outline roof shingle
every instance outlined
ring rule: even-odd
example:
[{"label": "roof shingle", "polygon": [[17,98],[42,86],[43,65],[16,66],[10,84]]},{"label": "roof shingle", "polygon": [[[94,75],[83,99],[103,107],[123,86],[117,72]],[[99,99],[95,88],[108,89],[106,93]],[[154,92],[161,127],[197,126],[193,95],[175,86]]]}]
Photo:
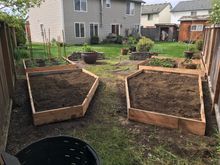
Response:
[{"label": "roof shingle", "polygon": [[156,14],[160,13],[163,9],[169,5],[171,4],[169,3],[161,3],[163,4],[158,4],[144,5],[142,7],[142,15],[151,14]]},{"label": "roof shingle", "polygon": [[172,12],[190,11],[205,10],[211,10],[212,8],[212,0],[195,0],[191,1],[182,1],[177,4],[171,11]]}]

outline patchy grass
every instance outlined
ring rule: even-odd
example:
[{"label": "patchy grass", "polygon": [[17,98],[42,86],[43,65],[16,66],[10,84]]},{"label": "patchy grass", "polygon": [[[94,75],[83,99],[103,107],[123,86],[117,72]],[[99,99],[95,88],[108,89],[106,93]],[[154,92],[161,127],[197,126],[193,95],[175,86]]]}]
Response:
[{"label": "patchy grass", "polygon": [[[184,57],[183,54],[184,51],[187,50],[187,44],[183,43],[173,42],[156,42],[152,50],[150,51],[157,52],[160,54],[160,55],[170,57]],[[127,46],[125,46],[118,44],[99,44],[97,45],[92,45],[92,48],[100,52],[104,52],[107,59],[112,60],[119,58],[120,54],[120,49]],[[37,58],[41,57],[45,57],[45,54],[43,45],[39,44],[33,44],[33,56]],[[71,45],[66,47],[66,51],[67,55],[69,55],[73,52],[82,51],[82,46]],[[51,48],[52,56],[58,57],[57,49],[57,46],[52,46]],[[63,51],[63,47],[62,50],[62,55],[64,55]]]},{"label": "patchy grass", "polygon": [[[33,126],[32,121],[31,110],[29,103],[28,94],[26,88],[26,81],[20,84],[16,92],[12,115],[7,148],[8,152],[14,154],[26,145],[45,137],[60,135],[68,135],[82,139],[91,144],[98,153],[101,159],[103,165],[150,165],[152,164],[171,165],[175,164],[180,165],[210,165],[217,165],[220,148],[220,140],[219,136],[212,135],[205,137],[182,133],[178,130],[173,130],[140,123],[127,121],[127,117],[126,100],[124,86],[124,76],[128,75],[136,70],[136,63],[129,61],[127,56],[120,56],[120,51],[121,45],[109,44],[104,45],[95,45],[94,48],[105,53],[108,59],[100,61],[95,65],[83,65],[87,69],[101,77],[101,81],[99,87],[84,118],[73,120],[37,127]],[[160,51],[161,55],[172,57],[179,57],[182,52],[186,49],[186,45],[175,43],[156,43],[153,51]],[[42,45],[34,45],[34,57],[44,57],[43,52]],[[73,51],[79,51],[83,48],[80,46],[68,46],[67,51],[68,55]],[[55,46],[51,48],[53,56],[56,56],[57,49]]]},{"label": "patchy grass", "polygon": [[170,57],[177,57],[182,58],[184,57],[183,53],[186,49],[187,51],[188,45],[186,43],[172,42],[157,42],[153,48],[152,51],[157,52],[161,55],[163,56]]}]

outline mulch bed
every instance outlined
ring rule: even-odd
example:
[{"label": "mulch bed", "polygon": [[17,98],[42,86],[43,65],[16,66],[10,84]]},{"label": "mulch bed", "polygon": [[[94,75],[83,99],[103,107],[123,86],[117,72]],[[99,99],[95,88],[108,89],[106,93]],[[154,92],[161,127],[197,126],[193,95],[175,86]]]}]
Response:
[{"label": "mulch bed", "polygon": [[64,73],[49,74],[47,75],[30,76],[30,81],[32,93],[36,111],[42,111],[66,107],[82,104],[84,100],[92,86],[95,81],[95,78],[90,76],[89,75],[84,73],[80,70],[75,70],[75,71]]},{"label": "mulch bed", "polygon": [[197,119],[201,120],[200,111],[200,101],[198,79],[196,76],[187,76],[178,74],[174,74],[158,72],[147,72],[138,75],[129,80],[129,87],[131,100],[131,104],[133,108],[156,112],[182,117]]}]

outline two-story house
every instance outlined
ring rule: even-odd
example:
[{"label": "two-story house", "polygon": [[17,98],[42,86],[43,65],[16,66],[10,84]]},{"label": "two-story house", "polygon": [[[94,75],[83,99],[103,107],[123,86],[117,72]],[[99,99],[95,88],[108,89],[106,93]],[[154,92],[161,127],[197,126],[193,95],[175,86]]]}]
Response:
[{"label": "two-story house", "polygon": [[171,23],[180,24],[180,20],[182,17],[189,16],[196,16],[209,15],[212,8],[212,0],[192,0],[190,1],[182,1],[177,4],[171,11]]},{"label": "two-story house", "polygon": [[172,7],[170,3],[165,3],[161,4],[156,4],[146,5],[142,5],[141,22],[141,26],[143,27],[156,26],[154,25],[159,24],[170,23],[171,21],[171,14],[170,12]]},{"label": "two-story house", "polygon": [[[141,4],[144,2],[141,0],[44,0],[40,7],[31,8],[29,12],[29,19],[31,34],[33,42],[43,42],[42,35],[46,29],[47,36],[48,34],[48,29],[50,29],[50,38],[58,39],[62,41],[62,38],[64,38],[64,42],[68,43],[81,44],[89,41],[92,36],[98,36],[101,40],[105,38],[111,33],[123,36],[133,32],[134,30],[139,31],[140,27]],[[64,37],[62,37],[62,33],[64,33]]]}]

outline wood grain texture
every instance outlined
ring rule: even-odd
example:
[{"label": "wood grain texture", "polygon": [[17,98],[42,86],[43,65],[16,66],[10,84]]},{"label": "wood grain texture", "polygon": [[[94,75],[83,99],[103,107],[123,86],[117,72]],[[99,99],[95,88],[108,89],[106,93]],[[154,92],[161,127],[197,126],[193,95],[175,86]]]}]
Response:
[{"label": "wood grain texture", "polygon": [[31,104],[33,120],[35,126],[46,124],[63,121],[66,120],[83,117],[85,114],[94,95],[96,90],[97,90],[99,83],[99,77],[88,71],[84,69],[80,71],[82,71],[90,76],[96,77],[94,78],[96,79],[93,85],[85,99],[82,105],[76,105],[74,106],[61,108],[57,109],[47,110],[40,112],[36,112],[34,104],[30,81],[29,76],[41,76],[46,74],[47,75],[57,73],[63,73],[72,71],[73,68],[71,67],[66,70],[55,69],[51,70],[45,70],[42,72],[36,71],[38,72],[32,71],[34,72],[26,72],[26,76],[28,88],[29,96]]},{"label": "wood grain texture", "polygon": [[139,66],[139,69],[142,70],[146,70],[157,71],[161,71],[173,73],[187,74],[196,75],[202,75],[203,73],[199,70],[188,69],[174,68],[156,67],[158,66]]},{"label": "wood grain texture", "polygon": [[[181,69],[173,71],[172,68],[165,71],[164,72],[164,68],[158,67],[160,68],[151,67],[147,67],[147,69],[141,70],[138,71],[133,74],[132,74],[125,78],[125,86],[127,103],[128,115],[128,119],[135,121],[141,122],[143,123],[155,125],[163,127],[178,129],[198,135],[203,135],[205,134],[206,124],[203,95],[202,84],[202,76],[199,74],[195,74],[195,72],[191,73],[190,71],[186,71]],[[130,102],[130,98],[128,81],[133,77],[134,77],[143,72],[147,72],[148,71],[154,71],[158,72],[175,73],[183,74],[186,76],[198,76],[198,87],[201,107],[200,108],[201,120],[194,119],[175,116],[174,115],[170,115],[149,111],[133,108]]]}]

